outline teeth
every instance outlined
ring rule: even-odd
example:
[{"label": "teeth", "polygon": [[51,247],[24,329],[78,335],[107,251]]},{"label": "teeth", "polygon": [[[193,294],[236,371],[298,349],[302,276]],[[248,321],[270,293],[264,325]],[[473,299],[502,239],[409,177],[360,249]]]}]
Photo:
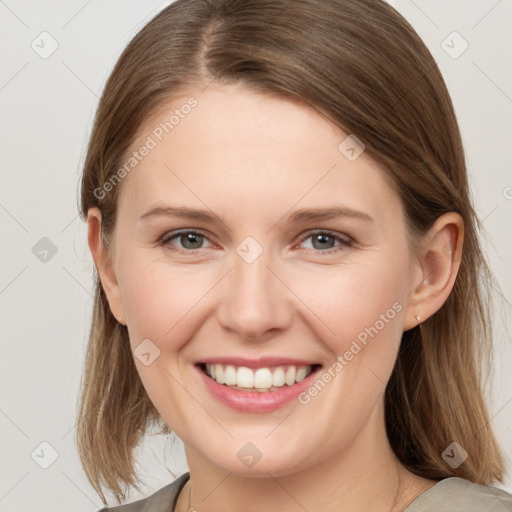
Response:
[{"label": "teeth", "polygon": [[237,371],[237,380],[236,385],[240,387],[250,388],[254,388],[254,373],[251,369],[244,367],[239,367]]},{"label": "teeth", "polygon": [[225,373],[223,367],[220,365],[216,365],[214,369],[215,379],[219,384],[224,384],[225,382],[225,376],[224,378]]},{"label": "teeth", "polygon": [[290,386],[305,379],[312,371],[313,367],[311,365],[305,366],[282,366],[270,368],[260,368],[255,370],[245,367],[236,367],[232,365],[212,364],[206,364],[206,373],[213,379],[220,384],[246,389],[267,390],[284,387],[285,385]]},{"label": "teeth", "polygon": [[297,370],[295,378],[296,382],[299,382],[304,379],[307,375],[308,374],[307,369],[306,367],[301,367]]},{"label": "teeth", "polygon": [[[224,383],[227,385],[236,385],[237,383],[237,374],[236,369],[233,367],[235,366],[227,365],[224,374]],[[215,366],[217,365],[212,365],[213,372],[214,370],[215,372]],[[213,374],[211,378],[214,378]]]},{"label": "teeth", "polygon": [[285,376],[285,383],[289,386],[293,385],[296,381],[296,371],[295,367],[291,366],[287,369]]},{"label": "teeth", "polygon": [[285,372],[283,368],[279,367],[274,370],[274,371],[272,375],[272,385],[275,387],[280,387],[284,385],[285,383]]},{"label": "teeth", "polygon": [[272,374],[269,368],[262,368],[257,370],[254,374],[254,388],[262,388],[267,389],[271,388],[273,383]]}]

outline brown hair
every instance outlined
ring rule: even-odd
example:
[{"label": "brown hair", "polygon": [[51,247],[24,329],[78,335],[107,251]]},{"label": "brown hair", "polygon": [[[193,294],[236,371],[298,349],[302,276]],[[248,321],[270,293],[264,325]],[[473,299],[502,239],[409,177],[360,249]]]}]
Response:
[{"label": "brown hair", "polygon": [[[503,458],[490,426],[484,393],[491,363],[491,293],[495,283],[478,242],[479,223],[472,206],[462,143],[451,99],[437,65],[421,39],[403,17],[382,0],[177,0],[159,13],[135,36],[119,58],[102,94],[89,143],[81,183],[81,214],[84,221],[89,208],[97,206],[102,212],[102,237],[107,250],[115,227],[118,196],[122,183],[101,197],[97,192],[112,178],[142,125],[158,108],[191,85],[240,81],[260,91],[308,103],[348,133],[353,133],[365,144],[367,153],[379,164],[403,201],[411,234],[423,235],[441,214],[452,211],[461,214],[465,224],[463,257],[455,285],[444,306],[418,328],[404,332],[396,364],[385,393],[386,426],[391,445],[400,462],[416,474],[436,480],[455,475],[483,485],[503,480]],[[101,486],[109,488],[120,503],[130,485],[137,487],[133,451],[152,422],[162,425],[163,421],[144,390],[134,364],[126,327],[116,322],[96,273],[94,307],[78,417],[77,444],[87,477],[105,503]],[[440,455],[455,440],[470,454],[468,460],[453,470]],[[162,432],[171,432],[164,423]]]}]

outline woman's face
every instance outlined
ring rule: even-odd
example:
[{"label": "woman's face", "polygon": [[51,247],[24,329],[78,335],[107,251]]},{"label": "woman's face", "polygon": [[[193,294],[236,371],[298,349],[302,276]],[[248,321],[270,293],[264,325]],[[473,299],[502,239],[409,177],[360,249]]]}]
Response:
[{"label": "woman's face", "polygon": [[[127,324],[137,369],[149,396],[168,425],[181,437],[190,453],[228,471],[259,476],[288,474],[324,461],[365,439],[370,443],[383,433],[383,394],[394,364],[402,332],[416,323],[407,297],[418,283],[418,269],[408,244],[402,203],[360,145],[311,108],[284,99],[257,93],[242,85],[220,86],[213,84],[202,92],[193,90],[160,110],[145,126],[132,150],[145,146],[150,149],[139,151],[140,161],[121,184],[115,239],[115,274],[119,288],[121,316]],[[165,131],[161,126],[179,109],[178,121]],[[198,101],[194,107],[181,109],[191,95]],[[206,375],[206,367],[221,383]]]}]

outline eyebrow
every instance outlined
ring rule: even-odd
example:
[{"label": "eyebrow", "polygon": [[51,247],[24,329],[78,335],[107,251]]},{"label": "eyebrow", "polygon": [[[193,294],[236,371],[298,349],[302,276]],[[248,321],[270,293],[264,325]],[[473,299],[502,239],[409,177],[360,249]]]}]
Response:
[{"label": "eyebrow", "polygon": [[368,214],[364,212],[350,208],[341,206],[334,207],[311,209],[304,209],[295,211],[290,215],[289,220],[292,223],[296,223],[308,221],[317,221],[328,220],[333,218],[342,217],[359,219],[371,222],[373,222],[373,218]]},{"label": "eyebrow", "polygon": [[[364,212],[343,206],[335,206],[337,207],[303,209],[294,211],[289,217],[288,221],[293,224],[310,221],[320,221],[327,220],[339,217],[346,218],[351,218],[364,220],[372,223],[374,220],[370,215]],[[187,207],[155,206],[150,209],[141,216],[138,220],[145,220],[157,217],[173,217],[184,218],[211,223],[217,222],[223,223],[219,216],[208,210],[195,209]]]},{"label": "eyebrow", "polygon": [[215,214],[207,210],[202,210],[185,207],[155,206],[143,214],[138,220],[144,220],[156,217],[177,217],[213,223],[214,222],[221,222],[221,219]]}]

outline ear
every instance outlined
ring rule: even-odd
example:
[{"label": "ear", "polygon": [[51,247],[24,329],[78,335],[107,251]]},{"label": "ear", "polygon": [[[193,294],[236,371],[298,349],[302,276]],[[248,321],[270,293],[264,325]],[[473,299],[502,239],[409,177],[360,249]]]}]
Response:
[{"label": "ear", "polygon": [[107,252],[103,244],[101,232],[102,213],[97,207],[89,208],[87,217],[88,233],[88,243],[101,283],[106,295],[113,315],[120,324],[126,325],[125,318],[125,314],[119,285],[117,279],[111,253]]},{"label": "ear", "polygon": [[447,299],[453,287],[460,265],[462,256],[464,232],[464,225],[462,217],[454,212],[449,212],[438,218],[420,243],[419,255],[417,253],[416,285],[414,290],[410,293],[406,312],[404,316],[404,331],[411,329],[431,316],[440,309]]}]

